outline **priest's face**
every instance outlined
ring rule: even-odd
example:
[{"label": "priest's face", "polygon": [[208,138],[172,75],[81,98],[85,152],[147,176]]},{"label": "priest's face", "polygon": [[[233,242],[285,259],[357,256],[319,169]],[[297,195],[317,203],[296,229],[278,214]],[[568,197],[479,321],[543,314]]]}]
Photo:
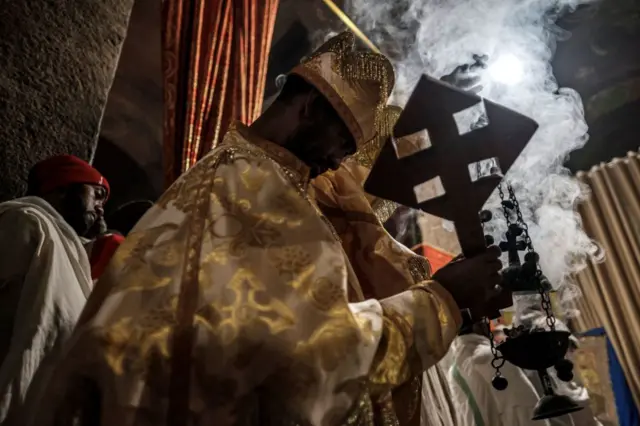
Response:
[{"label": "priest's face", "polygon": [[77,232],[79,236],[88,236],[89,233],[96,228],[97,224],[101,223],[104,213],[104,205],[106,201],[106,192],[104,188],[98,185],[82,184],[68,186],[63,199],[61,214],[73,229]]},{"label": "priest's face", "polygon": [[292,136],[285,146],[299,158],[310,167],[310,174],[313,178],[329,170],[336,170],[347,156],[354,154],[356,150],[355,140],[347,127],[328,101],[318,94],[309,105],[300,112],[299,122]]}]

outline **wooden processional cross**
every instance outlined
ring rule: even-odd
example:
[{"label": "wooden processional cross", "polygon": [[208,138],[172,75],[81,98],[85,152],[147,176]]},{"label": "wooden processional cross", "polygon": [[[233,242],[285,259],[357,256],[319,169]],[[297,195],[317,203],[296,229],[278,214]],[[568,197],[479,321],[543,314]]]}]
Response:
[{"label": "wooden processional cross", "polygon": [[[468,258],[485,250],[485,239],[478,213],[502,178],[498,174],[472,180],[471,170],[476,164],[493,159],[505,174],[532,137],[538,126],[534,120],[509,109],[427,76],[422,76],[395,126],[393,134],[396,139],[427,131],[432,146],[399,159],[393,140],[389,140],[383,147],[365,184],[365,192],[412,208],[416,208],[454,223],[463,254]],[[482,124],[467,132],[459,130],[460,119],[466,112],[483,105],[486,118]],[[424,201],[419,200],[415,190],[423,183],[439,177],[445,194]]]}]

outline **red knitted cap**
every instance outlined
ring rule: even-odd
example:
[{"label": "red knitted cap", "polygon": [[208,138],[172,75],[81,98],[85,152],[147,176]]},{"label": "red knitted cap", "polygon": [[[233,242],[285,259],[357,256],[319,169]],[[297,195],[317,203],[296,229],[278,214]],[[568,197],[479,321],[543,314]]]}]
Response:
[{"label": "red knitted cap", "polygon": [[93,167],[90,164],[79,158],[71,155],[58,155],[44,160],[36,164],[31,170],[29,176],[29,185],[41,195],[72,184],[90,184],[102,186],[106,191],[108,197],[110,190],[107,180]]}]

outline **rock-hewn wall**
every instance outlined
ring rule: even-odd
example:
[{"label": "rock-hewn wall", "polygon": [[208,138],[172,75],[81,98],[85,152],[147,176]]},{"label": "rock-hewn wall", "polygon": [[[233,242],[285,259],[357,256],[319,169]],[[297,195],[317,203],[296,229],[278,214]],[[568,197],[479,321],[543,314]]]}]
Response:
[{"label": "rock-hewn wall", "polygon": [[102,114],[126,31],[133,0],[40,0],[16,1],[2,0],[0,4],[0,201],[20,195],[24,189],[27,171],[33,163],[52,154],[69,153],[90,160],[95,150]]}]

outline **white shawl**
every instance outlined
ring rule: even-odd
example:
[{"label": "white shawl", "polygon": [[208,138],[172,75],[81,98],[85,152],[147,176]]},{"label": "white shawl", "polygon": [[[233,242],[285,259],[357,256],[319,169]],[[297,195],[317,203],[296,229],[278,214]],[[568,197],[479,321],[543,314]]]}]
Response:
[{"label": "white shawl", "polygon": [[508,388],[504,391],[496,391],[491,384],[494,373],[491,363],[492,356],[488,338],[474,334],[467,334],[456,338],[451,348],[453,356],[453,361],[449,373],[449,380],[457,410],[457,423],[461,426],[552,426],[547,420],[535,421],[531,420],[532,412],[539,399],[539,395],[534,386],[522,370],[507,362],[501,370],[502,375],[508,380]]},{"label": "white shawl", "polygon": [[92,285],[87,255],[78,236],[50,204],[38,197],[27,197],[0,204],[0,240],[3,244],[0,254],[0,294],[13,294],[16,308],[10,340],[0,367],[0,426],[20,424],[21,411],[28,409],[27,392],[30,388],[34,391],[42,386],[52,366],[60,355],[62,344],[70,335],[90,293]]}]

